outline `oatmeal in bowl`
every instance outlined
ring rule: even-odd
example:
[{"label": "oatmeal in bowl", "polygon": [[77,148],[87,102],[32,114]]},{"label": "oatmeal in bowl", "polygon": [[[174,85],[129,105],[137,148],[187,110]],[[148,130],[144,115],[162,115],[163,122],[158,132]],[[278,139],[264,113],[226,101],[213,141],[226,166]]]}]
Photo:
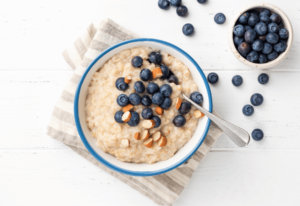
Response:
[{"label": "oatmeal in bowl", "polygon": [[81,139],[87,148],[96,159],[112,169],[127,174],[142,176],[160,174],[178,166],[187,160],[197,149],[204,139],[209,127],[210,121],[198,110],[192,107],[190,103],[183,100],[182,93],[186,94],[194,101],[208,110],[212,111],[212,102],[209,88],[204,75],[200,68],[192,58],[178,48],[167,43],[164,45],[153,40],[148,42],[140,41],[138,39],[124,45],[120,45],[115,49],[110,50],[105,56],[95,60],[83,76],[78,88],[75,99],[75,119]]}]

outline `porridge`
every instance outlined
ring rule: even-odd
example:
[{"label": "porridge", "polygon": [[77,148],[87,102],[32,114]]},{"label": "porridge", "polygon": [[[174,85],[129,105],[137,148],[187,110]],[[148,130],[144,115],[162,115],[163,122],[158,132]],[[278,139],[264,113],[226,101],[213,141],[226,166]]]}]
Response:
[{"label": "porridge", "polygon": [[200,104],[202,101],[202,95],[198,92],[198,88],[191,76],[189,69],[179,60],[164,52],[148,47],[139,47],[125,50],[114,56],[110,59],[94,74],[90,84],[86,104],[86,109],[88,126],[97,142],[98,147],[122,161],[138,163],[147,163],[151,164],[160,161],[166,160],[170,158],[189,141],[196,129],[199,118],[204,116],[201,112],[192,107],[190,103],[183,101],[181,93],[182,92],[191,97],[192,100]]}]

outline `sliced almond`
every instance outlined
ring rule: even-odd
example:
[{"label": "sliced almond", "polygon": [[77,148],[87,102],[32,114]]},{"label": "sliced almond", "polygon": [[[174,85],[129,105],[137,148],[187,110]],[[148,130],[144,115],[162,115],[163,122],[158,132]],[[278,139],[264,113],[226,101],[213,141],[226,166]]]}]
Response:
[{"label": "sliced almond", "polygon": [[133,105],[129,104],[127,106],[123,107],[123,111],[124,113],[128,111],[130,111],[135,107]]},{"label": "sliced almond", "polygon": [[161,147],[163,147],[167,145],[167,138],[163,136],[162,135],[158,142],[158,146]]},{"label": "sliced almond", "polygon": [[124,83],[130,84],[132,80],[132,77],[130,76],[126,76],[124,80],[126,82]]},{"label": "sliced almond", "polygon": [[194,113],[194,117],[199,118],[201,118],[205,116],[201,111],[197,110],[195,110]]},{"label": "sliced almond", "polygon": [[149,138],[150,134],[148,130],[144,130],[146,131],[143,131],[141,138],[143,140],[145,140]]},{"label": "sliced almond", "polygon": [[157,131],[158,132],[155,132],[152,136],[153,141],[155,141],[155,142],[159,140],[161,137],[161,132]]},{"label": "sliced almond", "polygon": [[153,142],[152,138],[148,138],[148,139],[144,141],[144,145],[148,148],[151,148],[153,143]]},{"label": "sliced almond", "polygon": [[162,115],[164,111],[161,107],[157,106],[155,110],[158,115]]},{"label": "sliced almond", "polygon": [[130,111],[128,111],[124,113],[122,117],[122,121],[127,122],[130,120],[131,116],[131,115]]},{"label": "sliced almond", "polygon": [[152,71],[152,73],[153,79],[162,77],[163,75],[163,74],[160,67],[156,68]]},{"label": "sliced almond", "polygon": [[121,145],[124,147],[122,148],[126,148],[130,146],[130,143],[128,139],[124,139],[121,141]]},{"label": "sliced almond", "polygon": [[141,139],[139,131],[138,133],[135,133],[134,137],[136,140],[140,140]]},{"label": "sliced almond", "polygon": [[182,99],[178,97],[177,99],[176,97],[175,104],[175,108],[178,110],[180,108],[182,101]]},{"label": "sliced almond", "polygon": [[142,123],[142,127],[147,128],[145,129],[150,129],[154,127],[155,125],[155,121],[153,120],[144,120]]}]

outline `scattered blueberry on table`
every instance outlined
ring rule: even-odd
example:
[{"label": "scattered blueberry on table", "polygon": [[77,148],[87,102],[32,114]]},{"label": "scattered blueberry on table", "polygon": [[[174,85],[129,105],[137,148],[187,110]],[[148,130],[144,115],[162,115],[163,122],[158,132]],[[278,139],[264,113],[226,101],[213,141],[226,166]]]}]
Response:
[{"label": "scattered blueberry on table", "polygon": [[129,95],[129,102],[133,105],[137,105],[141,103],[141,98],[138,94],[134,93],[133,93]]},{"label": "scattered blueberry on table", "polygon": [[197,104],[201,104],[203,101],[203,97],[201,93],[197,92],[193,92],[192,94],[191,92],[190,99]]},{"label": "scattered blueberry on table", "polygon": [[135,56],[137,57],[134,57],[131,61],[132,66],[135,68],[140,68],[141,67],[143,63],[143,59],[139,56]]},{"label": "scattered blueberry on table", "polygon": [[249,116],[253,115],[254,111],[254,109],[252,105],[246,105],[244,106],[242,111],[245,116]]},{"label": "scattered blueberry on table", "polygon": [[191,36],[194,32],[194,26],[192,24],[188,23],[184,25],[182,29],[183,34],[187,36]]},{"label": "scattered blueberry on table", "polygon": [[183,0],[170,0],[170,5],[176,7],[180,6],[182,1]]},{"label": "scattered blueberry on table", "polygon": [[139,115],[138,113],[133,111],[132,113],[131,111],[131,117],[129,121],[127,123],[129,126],[134,127],[138,125],[140,120]]},{"label": "scattered blueberry on table", "polygon": [[206,0],[196,0],[199,2],[197,3],[204,4],[208,1]]},{"label": "scattered blueberry on table", "polygon": [[182,5],[178,7],[177,7],[176,11],[178,16],[185,17],[188,13],[188,8],[186,6]]},{"label": "scattered blueberry on table", "polygon": [[226,20],[226,18],[224,14],[222,13],[217,13],[214,18],[214,21],[218,24],[224,24]]},{"label": "scattered blueberry on table", "polygon": [[181,115],[177,115],[173,120],[173,124],[177,127],[183,127],[185,125],[186,121],[186,119]]},{"label": "scattered blueberry on table", "polygon": [[153,116],[153,112],[151,108],[147,107],[143,109],[141,114],[144,119],[151,119]]},{"label": "scattered blueberry on table", "polygon": [[180,111],[178,112],[182,115],[188,114],[191,110],[191,103],[187,102],[182,102],[182,103],[178,111]]},{"label": "scattered blueberry on table", "polygon": [[122,117],[124,113],[123,111],[118,111],[117,113],[116,111],[114,118],[117,123],[124,123],[122,119]]},{"label": "scattered blueberry on table", "polygon": [[129,104],[129,98],[124,94],[122,94],[117,97],[117,102],[119,106],[123,107]]},{"label": "scattered blueberry on table", "polygon": [[216,84],[217,83],[219,79],[218,74],[217,74],[213,72],[213,73],[208,74],[207,78],[208,82],[212,84]]},{"label": "scattered blueberry on table", "polygon": [[169,0],[159,0],[158,3],[159,8],[164,9],[165,10],[169,8],[170,4]]},{"label": "scattered blueberry on table", "polygon": [[155,121],[155,125],[154,128],[158,128],[161,124],[161,119],[157,116],[153,116],[152,119],[153,120]]},{"label": "scattered blueberry on table", "polygon": [[253,130],[252,134],[252,138],[256,141],[261,141],[263,139],[264,135],[263,131],[260,129],[257,129]]},{"label": "scattered blueberry on table", "polygon": [[144,95],[141,99],[141,103],[145,106],[150,106],[152,104],[152,100],[151,99],[148,95]]},{"label": "scattered blueberry on table", "polygon": [[239,75],[235,75],[232,79],[232,84],[237,87],[241,85],[243,82],[243,78]]},{"label": "scattered blueberry on table", "polygon": [[258,93],[252,95],[250,100],[252,105],[255,106],[260,106],[263,102],[264,99],[262,95]]},{"label": "scattered blueberry on table", "polygon": [[125,78],[121,77],[122,78],[118,78],[115,83],[116,88],[119,90],[124,91],[128,89],[129,85],[126,83],[125,82]]},{"label": "scattered blueberry on table", "polygon": [[263,73],[259,75],[258,78],[258,82],[261,84],[267,84],[269,81],[269,76],[267,74]]}]

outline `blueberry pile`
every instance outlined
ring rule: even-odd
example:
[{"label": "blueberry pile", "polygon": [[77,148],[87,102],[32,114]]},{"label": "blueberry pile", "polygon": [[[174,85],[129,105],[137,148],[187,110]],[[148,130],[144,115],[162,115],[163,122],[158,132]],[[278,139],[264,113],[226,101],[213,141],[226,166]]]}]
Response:
[{"label": "blueberry pile", "polygon": [[287,42],[289,35],[289,31],[285,28],[279,15],[275,13],[272,14],[270,10],[264,8],[261,12],[254,10],[250,10],[241,15],[238,20],[233,30],[234,35],[233,40],[236,47],[241,56],[242,56],[252,63],[258,63],[263,64],[275,60],[282,53],[287,49]]},{"label": "blueberry pile", "polygon": [[[155,111],[158,115],[162,115],[164,110],[168,110],[172,105],[172,101],[170,97],[173,91],[171,86],[169,84],[173,83],[177,85],[179,83],[178,79],[171,70],[167,66],[162,64],[162,55],[158,52],[151,52],[148,57],[148,61],[158,66],[152,71],[146,68],[142,69],[141,68],[144,60],[138,56],[134,57],[131,61],[132,67],[141,69],[140,76],[141,81],[136,81],[133,85],[135,92],[129,95],[121,94],[117,97],[117,104],[122,107],[122,111],[116,112],[114,117],[116,122],[121,124],[125,122],[130,126],[133,127],[138,125],[140,121],[140,117],[138,113],[133,111],[134,106],[142,104],[145,107],[141,113],[142,118],[148,120],[153,120],[155,124],[154,128],[158,128],[161,124],[161,120],[159,116],[154,115],[153,111],[150,107],[152,104],[157,105]],[[190,113],[192,105],[188,102],[182,102],[180,99],[180,103],[175,107],[178,109],[179,115],[173,119],[173,124],[177,127],[183,127],[187,121],[183,115]],[[121,77],[116,80],[115,85],[118,90],[122,91],[126,91],[129,87],[131,80],[129,81],[128,77]],[[203,102],[203,96],[198,92],[193,92],[190,97],[195,103],[200,104]],[[156,78],[160,78],[161,80],[165,80],[165,84],[159,87],[156,83],[151,81]]]}]

